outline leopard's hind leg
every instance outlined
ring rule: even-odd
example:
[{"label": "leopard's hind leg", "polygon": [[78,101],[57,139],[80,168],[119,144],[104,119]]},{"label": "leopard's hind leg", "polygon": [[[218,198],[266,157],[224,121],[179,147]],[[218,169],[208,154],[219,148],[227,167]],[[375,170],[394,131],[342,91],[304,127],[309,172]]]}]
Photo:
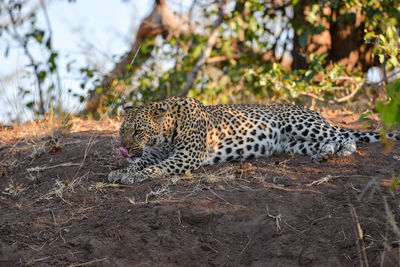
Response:
[{"label": "leopard's hind leg", "polygon": [[355,139],[349,138],[345,140],[341,143],[341,145],[340,149],[336,154],[339,156],[348,156],[356,152],[357,147]]},{"label": "leopard's hind leg", "polygon": [[[333,155],[344,156],[348,156],[356,151],[356,133],[352,131],[340,127],[336,127],[331,125],[321,117],[313,117],[313,123],[309,122],[300,121],[294,125],[286,126],[286,132],[288,140],[288,152],[292,151],[298,154],[306,154],[310,156],[312,161],[319,162],[326,160]],[[371,133],[368,137],[364,137],[368,135],[359,133],[360,139],[363,138],[367,140],[372,140]]]},{"label": "leopard's hind leg", "polygon": [[315,142],[308,141],[304,140],[297,140],[295,139],[290,142],[288,142],[288,144],[284,151],[287,153],[292,153],[302,155],[310,155],[314,154],[316,150],[315,146]]},{"label": "leopard's hind leg", "polygon": [[314,162],[320,162],[327,159],[335,154],[339,156],[348,156],[352,154],[356,151],[357,148],[355,140],[350,137],[347,137],[343,135],[338,133],[337,139],[336,137],[335,140],[329,140],[329,139],[324,143],[323,143],[315,154],[311,155],[311,160]]},{"label": "leopard's hind leg", "polygon": [[311,160],[314,162],[320,162],[326,160],[335,154],[339,156],[348,156],[356,151],[356,143],[354,139],[347,135],[333,130],[328,131],[327,138],[323,138],[322,134],[316,137],[302,136],[297,135],[296,138],[292,138],[291,142],[288,143],[288,148],[285,150],[290,153],[291,152],[298,154],[311,156]]}]

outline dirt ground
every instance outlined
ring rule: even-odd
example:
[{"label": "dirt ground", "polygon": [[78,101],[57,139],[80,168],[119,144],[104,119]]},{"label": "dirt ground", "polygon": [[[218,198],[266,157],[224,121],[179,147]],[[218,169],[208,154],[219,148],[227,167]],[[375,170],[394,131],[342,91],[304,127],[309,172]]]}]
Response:
[{"label": "dirt ground", "polygon": [[[0,201],[0,266],[305,266],[399,266],[399,255],[400,190],[399,185],[389,194],[393,178],[400,174],[400,147],[397,143],[386,154],[381,144],[359,144],[357,153],[348,157],[335,157],[321,164],[312,163],[307,156],[281,155],[244,162],[232,162],[202,168],[185,177],[175,177],[158,180],[149,180],[130,186],[107,184],[108,171],[128,165],[118,153],[118,122],[99,123],[87,121],[74,124],[70,130],[48,130],[45,125],[37,128],[3,128],[0,132]],[[353,129],[372,130],[380,125],[372,119],[368,128],[363,129],[356,115],[326,113],[325,117],[336,124]]]}]

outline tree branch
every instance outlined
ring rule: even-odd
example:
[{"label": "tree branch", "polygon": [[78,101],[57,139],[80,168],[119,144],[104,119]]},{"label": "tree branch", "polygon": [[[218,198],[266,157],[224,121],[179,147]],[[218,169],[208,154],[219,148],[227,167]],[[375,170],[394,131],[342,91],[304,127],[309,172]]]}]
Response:
[{"label": "tree branch", "polygon": [[30,52],[27,45],[27,40],[22,38],[19,34],[16,27],[17,23],[17,22],[12,12],[11,8],[8,8],[7,10],[10,17],[11,23],[14,33],[12,36],[18,41],[19,41],[21,45],[33,68],[37,82],[38,89],[39,93],[39,97],[38,110],[39,115],[44,115],[45,113],[43,95],[42,89],[39,72],[38,71],[38,65],[34,59],[34,58]]},{"label": "tree branch", "polygon": [[327,100],[310,92],[300,92],[301,96],[302,95],[308,96],[323,102],[327,102],[326,101],[330,104],[341,103],[346,101],[354,97],[354,96],[364,87],[360,86],[348,95],[345,96],[338,99],[331,100]]},{"label": "tree branch", "polygon": [[206,62],[207,58],[209,57],[216,39],[220,25],[222,24],[224,16],[224,12],[226,5],[229,0],[222,0],[218,8],[218,15],[217,19],[212,27],[209,39],[208,39],[204,50],[202,54],[196,63],[192,70],[187,79],[184,87],[181,92],[180,96],[186,96],[189,90],[192,86],[194,81],[197,76],[198,73],[202,67]]}]

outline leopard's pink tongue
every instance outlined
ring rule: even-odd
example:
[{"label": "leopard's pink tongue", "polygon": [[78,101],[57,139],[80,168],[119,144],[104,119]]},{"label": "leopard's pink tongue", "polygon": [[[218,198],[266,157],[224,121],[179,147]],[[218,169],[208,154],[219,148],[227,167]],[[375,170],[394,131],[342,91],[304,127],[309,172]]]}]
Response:
[{"label": "leopard's pink tongue", "polygon": [[120,150],[120,154],[124,157],[129,158],[132,156],[129,154],[127,149],[123,147],[120,147],[119,150]]}]

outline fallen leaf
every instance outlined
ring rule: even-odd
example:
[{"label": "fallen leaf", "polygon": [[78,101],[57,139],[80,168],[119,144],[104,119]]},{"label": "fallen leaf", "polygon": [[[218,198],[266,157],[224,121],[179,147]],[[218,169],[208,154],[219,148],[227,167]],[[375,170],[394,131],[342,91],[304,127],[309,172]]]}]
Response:
[{"label": "fallen leaf", "polygon": [[9,166],[7,165],[3,165],[0,170],[0,176],[1,176],[7,173],[8,172]]},{"label": "fallen leaf", "polygon": [[62,152],[63,148],[64,147],[58,146],[54,146],[49,150],[49,154],[50,153]]},{"label": "fallen leaf", "polygon": [[194,177],[192,173],[188,170],[187,170],[184,175],[183,177],[186,179],[190,179]]},{"label": "fallen leaf", "polygon": [[238,173],[249,172],[256,169],[256,167],[254,167],[248,162],[246,162],[242,168],[239,168],[235,169],[235,172]]}]

